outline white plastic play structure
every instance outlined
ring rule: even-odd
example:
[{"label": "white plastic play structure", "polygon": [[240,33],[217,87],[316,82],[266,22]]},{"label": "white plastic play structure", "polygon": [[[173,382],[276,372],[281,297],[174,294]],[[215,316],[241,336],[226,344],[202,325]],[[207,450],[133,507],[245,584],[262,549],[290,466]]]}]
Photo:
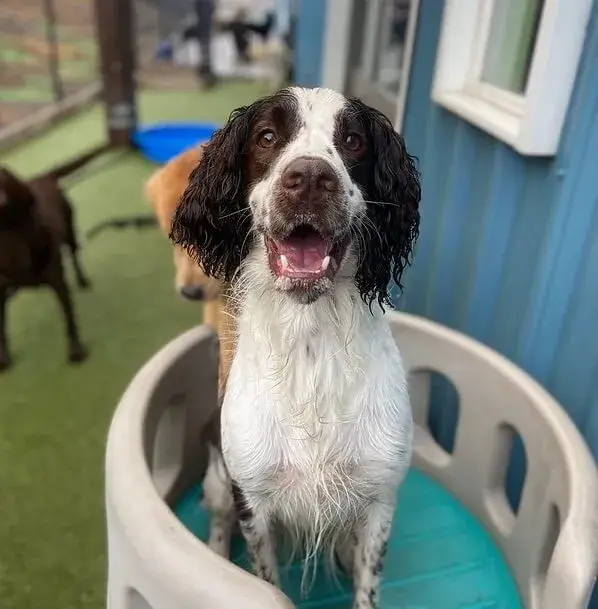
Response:
[{"label": "white plastic play structure", "polygon": [[[580,435],[560,406],[531,378],[495,352],[458,333],[417,317],[395,313],[391,317],[393,331],[411,375],[411,396],[417,425],[414,465],[453,493],[483,524],[507,559],[526,609],[585,609],[598,567],[597,529],[598,513],[598,482],[595,463]],[[201,439],[202,427],[217,406],[218,337],[206,325],[187,332],[160,350],[135,376],[117,408],[109,434],[106,464],[106,497],[109,551],[108,609],[280,609],[293,607],[287,596],[212,552],[182,525],[168,506],[202,476],[206,454]],[[460,400],[460,415],[453,454],[449,455],[435,442],[427,427],[429,403],[430,373],[434,371],[446,376],[456,387]],[[510,508],[503,488],[512,439],[515,432],[523,439],[527,458],[527,476],[517,516]]]}]

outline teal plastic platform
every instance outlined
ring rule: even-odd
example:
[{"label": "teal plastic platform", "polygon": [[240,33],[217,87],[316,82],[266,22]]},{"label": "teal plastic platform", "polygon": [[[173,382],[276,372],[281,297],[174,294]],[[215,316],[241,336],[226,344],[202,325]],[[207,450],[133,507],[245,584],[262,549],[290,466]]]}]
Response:
[{"label": "teal plastic platform", "polygon": [[[418,471],[412,469],[400,489],[399,502],[389,543],[383,578],[380,609],[523,609],[514,580],[504,559],[486,532],[472,515],[445,489]],[[307,598],[300,598],[301,568],[300,563],[280,567],[284,592],[302,609],[346,609],[351,606],[351,585],[342,575],[336,583],[323,569],[319,572]],[[182,523],[200,539],[207,540],[209,528],[208,514],[200,507],[201,487],[197,486],[185,496],[175,510]],[[244,568],[248,565],[242,539],[235,538],[230,556],[235,563]]]}]

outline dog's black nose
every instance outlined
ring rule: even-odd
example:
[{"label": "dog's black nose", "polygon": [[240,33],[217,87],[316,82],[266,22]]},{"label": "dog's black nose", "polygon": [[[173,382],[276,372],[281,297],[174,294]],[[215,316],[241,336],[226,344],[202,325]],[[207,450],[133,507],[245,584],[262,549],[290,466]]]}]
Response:
[{"label": "dog's black nose", "polygon": [[291,192],[297,196],[302,197],[308,195],[318,195],[331,194],[337,192],[339,188],[339,180],[337,174],[327,162],[321,159],[306,157],[300,157],[291,162],[285,169],[281,177],[281,184],[284,189]]},{"label": "dog's black nose", "polygon": [[187,299],[193,301],[198,301],[203,300],[204,296],[203,290],[200,286],[194,285],[186,285],[179,288],[180,294]]}]

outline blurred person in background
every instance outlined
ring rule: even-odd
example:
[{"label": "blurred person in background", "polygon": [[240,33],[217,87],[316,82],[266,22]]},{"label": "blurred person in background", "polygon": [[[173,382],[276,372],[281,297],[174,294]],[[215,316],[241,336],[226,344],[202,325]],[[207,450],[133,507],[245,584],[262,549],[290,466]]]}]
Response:
[{"label": "blurred person in background", "polygon": [[[230,32],[233,36],[238,59],[242,62],[247,62],[251,61],[248,51],[250,46],[252,34],[256,34],[265,42],[269,40],[290,50],[292,44],[293,26],[297,9],[298,0],[220,0],[222,8],[228,7],[228,20],[224,14],[220,20],[223,24],[222,29]],[[292,74],[288,74],[289,78],[292,81]]]},{"label": "blurred person in background", "polygon": [[[197,71],[201,88],[211,88],[216,82],[212,53],[212,40],[214,31],[229,32],[233,38],[238,62],[247,63],[251,61],[249,50],[252,35],[257,35],[264,42],[272,38],[275,42],[290,48],[292,37],[292,29],[297,0],[193,0],[194,13],[192,21],[182,32],[182,41],[193,37],[198,41],[200,52],[200,59]],[[162,59],[168,59],[172,56],[161,48],[159,52]]]},{"label": "blurred person in background", "polygon": [[406,32],[411,6],[411,0],[394,0],[393,7],[392,22],[393,42],[397,43],[404,44],[406,36]]},{"label": "blurred person in background", "polygon": [[198,76],[200,87],[203,89],[211,88],[216,82],[216,78],[213,69],[211,48],[215,0],[195,0],[195,10],[197,19],[196,32],[201,54],[198,69]]},{"label": "blurred person in background", "polygon": [[247,64],[250,60],[248,50],[250,45],[251,33],[257,34],[263,41],[267,40],[275,22],[275,8],[276,0],[221,0],[219,15],[222,31],[228,31],[233,35],[238,60]]}]

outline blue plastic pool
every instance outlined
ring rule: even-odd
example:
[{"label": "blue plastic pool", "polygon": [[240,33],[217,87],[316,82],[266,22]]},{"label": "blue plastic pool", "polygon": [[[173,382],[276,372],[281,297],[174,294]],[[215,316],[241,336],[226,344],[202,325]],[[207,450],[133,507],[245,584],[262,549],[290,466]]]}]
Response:
[{"label": "blue plastic pool", "polygon": [[[418,471],[411,470],[399,492],[400,496],[388,549],[381,592],[381,609],[522,609],[522,604],[513,578],[503,557],[481,525],[454,497],[438,484]],[[297,562],[287,566],[281,563],[281,575],[284,591],[302,609],[348,609],[351,605],[351,584],[341,576],[337,583],[323,570],[317,574],[314,584],[307,598],[301,598],[301,564]],[[184,525],[200,539],[207,539],[209,530],[208,515],[200,506],[201,489],[198,485],[188,493],[176,508],[176,513]],[[231,556],[234,562],[244,568],[249,568],[242,540],[238,538],[233,543]]]},{"label": "blue plastic pool", "polygon": [[181,152],[195,145],[207,141],[218,128],[218,125],[206,123],[168,122],[170,123],[155,124],[139,128],[133,135],[133,142],[145,157],[158,164],[164,164]]}]

